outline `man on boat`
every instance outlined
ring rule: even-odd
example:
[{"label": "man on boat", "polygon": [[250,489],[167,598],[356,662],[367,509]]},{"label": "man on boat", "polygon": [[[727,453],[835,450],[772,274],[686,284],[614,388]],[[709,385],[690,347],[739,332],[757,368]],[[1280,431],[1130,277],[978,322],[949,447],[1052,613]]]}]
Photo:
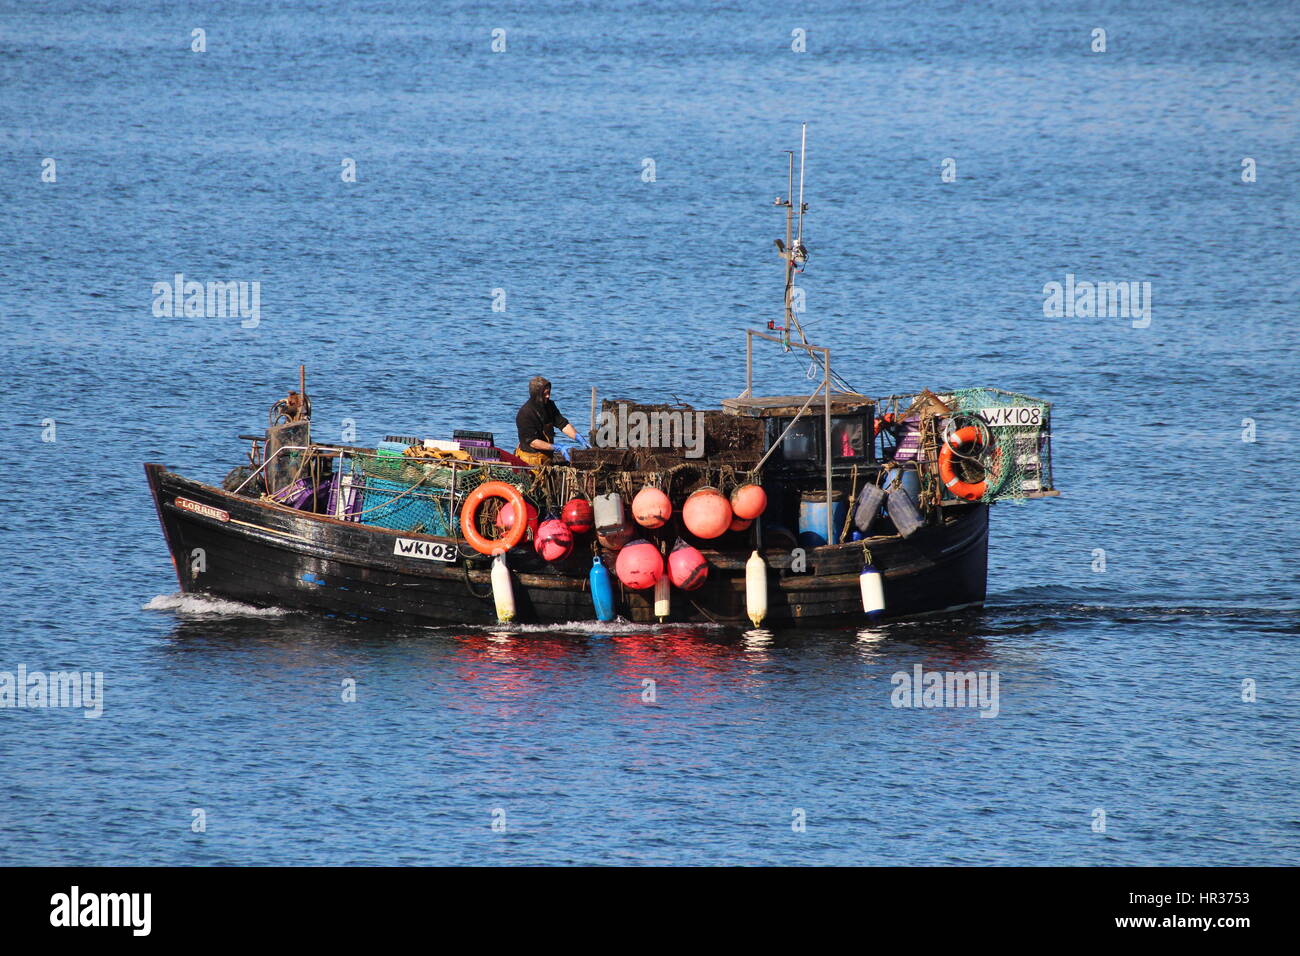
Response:
[{"label": "man on boat", "polygon": [[529,399],[518,411],[516,421],[519,437],[519,445],[513,454],[534,467],[550,464],[557,450],[554,440],[555,429],[559,429],[571,439],[582,442],[576,429],[560,412],[551,398],[551,383],[541,375],[532,377],[529,383]]}]

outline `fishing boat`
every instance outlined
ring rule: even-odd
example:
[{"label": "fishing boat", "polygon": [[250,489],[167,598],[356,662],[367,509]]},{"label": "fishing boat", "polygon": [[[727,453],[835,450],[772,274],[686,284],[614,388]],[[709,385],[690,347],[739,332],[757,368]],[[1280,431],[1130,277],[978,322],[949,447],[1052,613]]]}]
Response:
[{"label": "fishing boat", "polygon": [[[775,241],[785,274],[784,319],[744,332],[745,387],[710,409],[592,397],[589,430],[563,458],[534,467],[497,445],[491,432],[461,428],[448,437],[391,435],[372,447],[314,441],[304,367],[296,391],[272,405],[264,433],[240,436],[251,443],[247,459],[218,486],[186,478],[154,462],[144,468],[181,591],[348,618],[434,625],[561,624],[580,621],[691,622],[751,626],[849,626],[981,606],[986,594],[989,513],[994,503],[1052,497],[1050,402],[992,387],[938,388],[874,397],[854,390],[832,366],[831,349],[809,342],[799,321],[797,278],[805,265],[802,147],[797,201],[794,197],[794,151],[788,153],[784,240]],[[802,356],[821,383],[809,394],[762,394],[754,390],[753,356],[756,345]]]}]

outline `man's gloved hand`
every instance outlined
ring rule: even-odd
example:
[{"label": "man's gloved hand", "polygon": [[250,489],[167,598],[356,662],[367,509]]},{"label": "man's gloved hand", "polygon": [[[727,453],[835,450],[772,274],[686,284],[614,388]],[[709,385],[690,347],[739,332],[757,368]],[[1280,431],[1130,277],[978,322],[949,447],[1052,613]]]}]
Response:
[{"label": "man's gloved hand", "polygon": [[579,448],[589,448],[591,447],[586,437],[580,432],[578,432],[575,440]]},{"label": "man's gloved hand", "polygon": [[570,447],[556,444],[555,447],[555,452],[567,462],[570,462],[570,455],[569,448]]}]

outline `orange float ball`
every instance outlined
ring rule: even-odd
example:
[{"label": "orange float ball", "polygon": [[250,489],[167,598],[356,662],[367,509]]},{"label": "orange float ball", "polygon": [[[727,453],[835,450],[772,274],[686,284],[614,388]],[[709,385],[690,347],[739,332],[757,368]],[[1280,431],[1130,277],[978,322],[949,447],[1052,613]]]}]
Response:
[{"label": "orange float ball", "polygon": [[767,495],[763,488],[757,484],[749,483],[737,487],[732,493],[730,502],[734,515],[742,519],[751,520],[757,518],[765,511],[767,504]]},{"label": "orange float ball", "polygon": [[696,491],[687,500],[682,511],[683,522],[688,530],[695,536],[706,539],[716,538],[728,530],[732,519],[732,509],[727,499],[716,488],[706,487]]},{"label": "orange float ball", "polygon": [[638,492],[632,503],[632,515],[635,521],[644,527],[654,529],[662,527],[671,516],[673,510],[670,499],[662,490],[652,487],[645,487]]},{"label": "orange float ball", "polygon": [[738,517],[734,517],[729,526],[729,530],[733,532],[744,531],[751,527],[753,523],[753,519],[745,519]]}]

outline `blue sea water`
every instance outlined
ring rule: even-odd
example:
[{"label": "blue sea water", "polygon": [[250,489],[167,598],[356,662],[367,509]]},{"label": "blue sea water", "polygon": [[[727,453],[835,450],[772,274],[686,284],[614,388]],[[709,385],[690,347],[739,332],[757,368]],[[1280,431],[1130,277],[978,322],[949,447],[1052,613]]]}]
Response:
[{"label": "blue sea water", "polygon": [[[0,3],[0,296],[5,480],[0,485],[0,669],[103,671],[104,715],[0,707],[0,864],[688,863],[941,864],[1295,864],[1300,857],[1296,732],[1299,617],[1293,446],[1299,348],[1295,246],[1300,18],[1294,3],[828,3],[805,8],[776,3]],[[778,196],[801,122],[808,122],[806,325],[850,383],[871,394],[987,383],[1053,400],[1058,499],[994,509],[988,609],[939,621],[796,633],[590,625],[502,632],[386,629],[180,598],[139,465],[159,460],[192,477],[219,481],[306,362],[318,436],[333,441],[353,421],[361,441],[470,426],[507,434],[530,375],[546,373],[563,410],[585,422],[589,393],[713,405],[743,388],[742,330],[781,316]],[[260,281],[260,319],[155,317],[152,287],[179,272],[194,280]],[[996,672],[999,712],[892,707],[892,675],[914,669]],[[1151,282],[1151,320],[1044,316],[1044,287],[1067,278]],[[803,364],[776,351],[758,353],[760,389],[806,389]]]}]

